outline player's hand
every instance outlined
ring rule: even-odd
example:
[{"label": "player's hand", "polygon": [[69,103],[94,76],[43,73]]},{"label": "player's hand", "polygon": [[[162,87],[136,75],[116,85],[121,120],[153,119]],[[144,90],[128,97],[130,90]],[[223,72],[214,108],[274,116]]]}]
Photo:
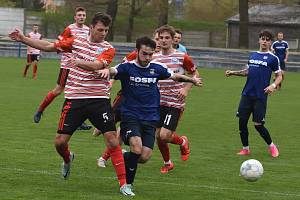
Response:
[{"label": "player's hand", "polygon": [[98,70],[95,71],[101,78],[106,79],[110,76],[110,72],[108,68],[104,68],[106,69]]},{"label": "player's hand", "polygon": [[232,75],[232,71],[230,70],[226,70],[225,72],[225,76],[228,77]]},{"label": "player's hand", "polygon": [[193,79],[194,83],[193,81],[194,85],[199,87],[203,86],[203,83],[201,78],[197,77],[193,77]]},{"label": "player's hand", "polygon": [[187,90],[184,88],[183,88],[180,90],[179,91],[177,96],[180,101],[184,100],[187,96],[188,94],[188,90]]},{"label": "player's hand", "polygon": [[25,37],[22,33],[20,29],[16,28],[14,31],[9,34],[9,37],[13,40],[17,41],[21,41],[22,42],[24,37]]},{"label": "player's hand", "polygon": [[274,85],[272,84],[270,85],[264,89],[264,92],[270,95],[271,94],[276,90],[276,87],[272,86]]}]

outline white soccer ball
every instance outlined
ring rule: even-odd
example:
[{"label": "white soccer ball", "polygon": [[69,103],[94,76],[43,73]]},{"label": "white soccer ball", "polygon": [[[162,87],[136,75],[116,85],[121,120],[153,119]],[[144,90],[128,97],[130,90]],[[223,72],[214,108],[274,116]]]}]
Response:
[{"label": "white soccer ball", "polygon": [[243,162],[240,168],[240,174],[245,180],[250,181],[257,181],[263,174],[264,170],[262,165],[258,160],[252,159],[250,159]]}]

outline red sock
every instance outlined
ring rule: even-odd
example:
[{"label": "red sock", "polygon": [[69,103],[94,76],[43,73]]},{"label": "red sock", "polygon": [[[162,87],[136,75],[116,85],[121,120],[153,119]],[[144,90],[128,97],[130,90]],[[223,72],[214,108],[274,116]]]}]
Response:
[{"label": "red sock", "polygon": [[122,152],[122,150],[119,144],[117,147],[109,149],[108,150],[111,157],[111,161],[113,165],[119,181],[120,186],[126,184],[126,174],[124,158]]},{"label": "red sock", "polygon": [[57,147],[56,148],[57,151],[63,159],[65,163],[71,162],[70,161],[70,152],[68,144],[66,145],[65,145]]},{"label": "red sock", "polygon": [[36,63],[33,67],[33,78],[37,78],[37,65]]},{"label": "red sock", "polygon": [[109,150],[107,147],[103,153],[102,153],[101,157],[105,160],[107,161],[110,157]]},{"label": "red sock", "polygon": [[30,66],[31,65],[26,65],[23,72],[23,76],[25,77]]},{"label": "red sock", "polygon": [[48,93],[44,99],[41,103],[39,107],[38,111],[43,112],[49,104],[53,101],[56,96],[51,90],[49,93],[48,91]]},{"label": "red sock", "polygon": [[170,160],[170,159],[169,145],[168,144],[164,142],[159,139],[157,139],[157,144],[158,146],[164,161],[167,162]]},{"label": "red sock", "polygon": [[183,139],[175,133],[172,134],[172,139],[171,143],[173,144],[177,144],[180,145],[183,143]]}]

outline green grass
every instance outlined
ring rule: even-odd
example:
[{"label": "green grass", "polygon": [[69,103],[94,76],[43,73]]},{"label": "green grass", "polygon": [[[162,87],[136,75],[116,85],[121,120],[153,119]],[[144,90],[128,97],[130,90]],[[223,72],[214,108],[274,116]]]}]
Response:
[{"label": "green grass", "polygon": [[[199,69],[206,85],[202,88],[193,88],[188,98],[185,113],[178,129],[178,134],[186,134],[190,139],[192,153],[187,163],[180,160],[178,147],[171,145],[171,157],[175,164],[174,170],[165,175],[160,174],[159,170],[163,162],[156,146],[153,156],[147,164],[139,166],[135,182],[136,199],[151,200],[155,199],[164,200],[170,199],[175,200],[197,200],[202,199],[215,200],[268,199],[277,200],[288,199],[292,200],[300,199],[299,146],[300,137],[299,130],[299,116],[300,98],[299,85],[300,73],[288,73],[282,90],[272,95],[269,99],[266,127],[269,129],[274,141],[278,146],[281,154],[279,158],[275,159],[268,154],[265,145],[250,122],[249,126],[252,155],[248,157],[240,157],[235,154],[241,147],[237,129],[238,125],[235,113],[245,79],[239,77],[225,78],[223,70]],[[56,153],[53,144],[63,98],[62,96],[58,97],[45,112],[40,124],[33,124],[33,115],[42,99],[50,89],[54,87],[59,69],[57,60],[41,60],[38,71],[38,80],[21,77],[25,59],[0,58],[1,71],[0,78],[1,82],[0,109],[1,107],[0,146],[0,199],[10,200],[23,199],[29,200],[52,199],[70,199],[74,200],[91,199],[127,199],[119,194],[115,174],[111,165],[104,169],[96,168],[96,158],[104,148],[103,137],[94,138],[89,131],[76,132],[71,140],[71,148],[76,154],[76,158],[73,164],[71,178],[65,182],[61,177],[60,172],[61,159]],[[255,158],[262,162],[265,172],[262,178],[258,181],[253,183],[245,181],[238,175],[241,163],[247,158]],[[113,88],[114,95],[117,88]]]}]

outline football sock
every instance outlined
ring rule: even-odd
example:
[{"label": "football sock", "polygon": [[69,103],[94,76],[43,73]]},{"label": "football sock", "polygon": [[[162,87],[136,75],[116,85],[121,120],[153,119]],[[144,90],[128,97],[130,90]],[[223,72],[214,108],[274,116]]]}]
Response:
[{"label": "football sock", "polygon": [[36,63],[33,67],[33,78],[36,78],[37,76],[37,65]]},{"label": "football sock", "polygon": [[239,118],[239,128],[241,141],[243,146],[245,147],[249,146],[248,138],[248,134],[249,135],[247,126],[248,120],[241,118]]},{"label": "football sock", "polygon": [[111,156],[111,161],[115,170],[119,183],[120,186],[124,186],[122,185],[126,184],[126,175],[124,159],[122,154],[122,150],[119,144],[117,147],[108,149],[109,153]]},{"label": "football sock", "polygon": [[30,65],[26,65],[23,72],[23,74],[24,78],[27,74],[28,68],[29,70]]},{"label": "football sock", "polygon": [[131,152],[125,152],[124,155],[125,164],[126,168],[126,180],[128,184],[132,184],[134,181],[135,176],[138,164],[138,160],[140,156],[140,154],[138,154]]},{"label": "football sock", "polygon": [[243,146],[243,149],[249,150],[249,146]]},{"label": "football sock", "polygon": [[107,161],[110,157],[109,150],[107,147],[102,154],[101,157],[105,160]]},{"label": "football sock", "polygon": [[158,146],[164,161],[166,162],[170,160],[170,159],[169,145],[168,144],[164,142],[159,139],[157,139],[157,144]]},{"label": "football sock", "polygon": [[174,144],[178,144],[179,145],[183,144],[184,140],[179,136],[175,133],[172,134],[172,139],[171,143]]},{"label": "football sock", "polygon": [[38,111],[43,112],[49,104],[53,101],[56,96],[51,90],[49,93],[48,91],[48,93],[44,99],[41,103],[39,107]]},{"label": "football sock", "polygon": [[265,125],[255,125],[255,129],[259,132],[261,136],[268,145],[270,145],[272,142],[272,140],[268,131],[264,126]]}]

